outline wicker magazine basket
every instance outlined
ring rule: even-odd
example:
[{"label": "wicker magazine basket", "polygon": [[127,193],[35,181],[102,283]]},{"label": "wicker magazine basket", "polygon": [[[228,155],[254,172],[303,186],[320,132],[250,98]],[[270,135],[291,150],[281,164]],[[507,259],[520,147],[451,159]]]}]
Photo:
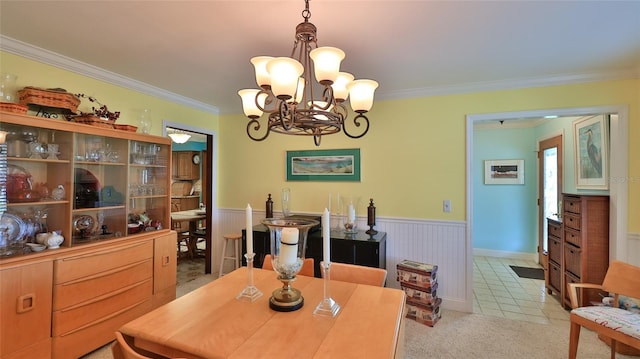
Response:
[{"label": "wicker magazine basket", "polygon": [[37,105],[55,108],[67,109],[73,113],[75,113],[80,102],[79,98],[73,94],[69,93],[65,90],[61,89],[42,89],[34,87],[26,87],[18,92],[19,103],[25,105]]}]

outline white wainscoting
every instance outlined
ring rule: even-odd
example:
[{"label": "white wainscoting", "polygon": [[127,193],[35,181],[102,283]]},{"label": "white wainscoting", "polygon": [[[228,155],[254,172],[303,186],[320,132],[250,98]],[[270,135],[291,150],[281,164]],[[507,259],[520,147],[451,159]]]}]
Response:
[{"label": "white wainscoting", "polygon": [[[467,292],[466,286],[468,269],[467,264],[471,262],[467,259],[466,230],[466,224],[462,221],[442,221],[388,218],[377,217],[375,229],[387,233],[386,256],[386,268],[388,272],[387,287],[400,288],[396,278],[396,266],[400,261],[407,259],[419,262],[438,265],[438,284],[437,295],[443,299],[442,308],[460,311],[468,311],[472,304],[466,300]],[[219,209],[217,219],[217,228],[213,251],[213,269],[219,268],[219,255],[222,244],[222,234],[232,232],[238,232],[245,228],[245,211],[234,209]],[[253,225],[258,224],[264,218],[265,212],[253,210]],[[357,220],[359,228],[366,228],[366,218],[360,216]]]},{"label": "white wainscoting", "polygon": [[629,233],[627,237],[627,262],[636,266],[640,266],[640,233]]}]

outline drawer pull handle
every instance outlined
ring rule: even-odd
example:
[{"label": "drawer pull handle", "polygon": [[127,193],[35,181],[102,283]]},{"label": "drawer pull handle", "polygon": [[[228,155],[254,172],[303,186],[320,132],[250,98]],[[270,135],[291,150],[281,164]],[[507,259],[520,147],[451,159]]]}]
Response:
[{"label": "drawer pull handle", "polygon": [[162,259],[162,266],[168,266],[170,263],[170,256],[164,256]]},{"label": "drawer pull handle", "polygon": [[35,308],[35,302],[36,297],[35,293],[31,293],[18,297],[17,302],[17,313],[19,314],[27,312]]}]

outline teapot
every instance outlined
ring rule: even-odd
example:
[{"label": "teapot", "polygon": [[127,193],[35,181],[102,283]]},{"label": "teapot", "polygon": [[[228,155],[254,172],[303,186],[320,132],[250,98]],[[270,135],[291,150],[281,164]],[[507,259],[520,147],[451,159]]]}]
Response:
[{"label": "teapot", "polygon": [[61,234],[61,231],[52,231],[46,239],[45,243],[48,247],[50,249],[55,249],[59,248],[62,243],[64,242],[64,238]]}]

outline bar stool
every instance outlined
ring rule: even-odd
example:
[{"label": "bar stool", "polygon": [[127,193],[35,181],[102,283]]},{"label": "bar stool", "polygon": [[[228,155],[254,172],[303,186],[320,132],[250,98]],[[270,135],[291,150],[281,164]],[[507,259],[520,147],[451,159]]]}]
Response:
[{"label": "bar stool", "polygon": [[[219,272],[219,277],[222,277],[224,274],[224,270],[223,272],[225,260],[234,260],[234,269],[240,268],[240,259],[238,256],[239,246],[242,236],[240,233],[232,233],[223,235],[224,240],[225,240],[222,251],[222,255],[220,267]],[[227,256],[227,245],[230,241],[234,241],[234,249],[233,256]]]}]

